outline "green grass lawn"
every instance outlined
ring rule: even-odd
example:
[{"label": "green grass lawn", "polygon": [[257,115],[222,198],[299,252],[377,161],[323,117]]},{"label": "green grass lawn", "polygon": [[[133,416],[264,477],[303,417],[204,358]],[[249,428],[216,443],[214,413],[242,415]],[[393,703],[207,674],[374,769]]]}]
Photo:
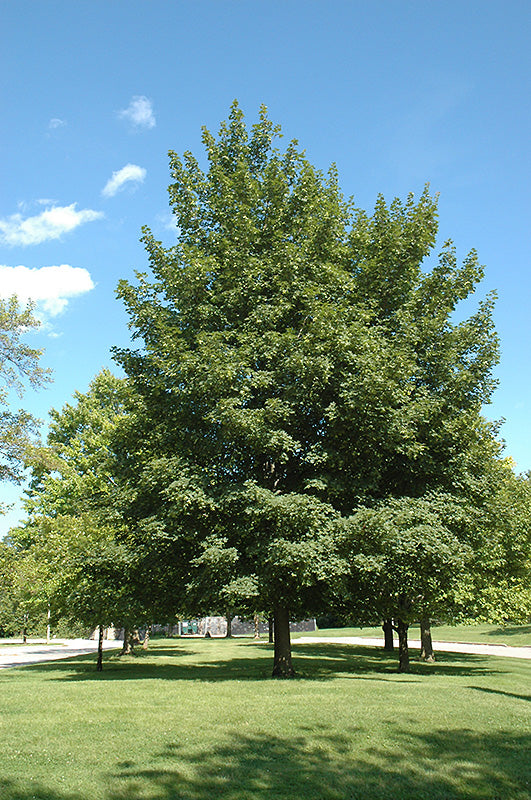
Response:
[{"label": "green grass lawn", "polygon": [[[433,641],[484,643],[482,644],[522,646],[531,646],[531,625],[508,626],[504,627],[490,624],[475,624],[471,625],[449,625],[431,626]],[[382,628],[378,627],[322,629],[312,632],[294,634],[298,637],[342,637],[346,636],[383,638]],[[420,639],[420,633],[418,625],[411,625],[409,631],[409,639]]]},{"label": "green grass lawn", "polygon": [[281,682],[270,679],[272,649],[265,642],[192,639],[155,641],[149,652],[126,657],[105,653],[104,672],[96,673],[93,656],[0,671],[0,800],[235,800],[465,800],[528,800],[531,796],[530,753],[530,696],[531,661],[441,653],[433,666],[413,662],[410,675],[396,673],[396,660],[379,649],[336,644],[294,642],[294,656],[299,678]]}]

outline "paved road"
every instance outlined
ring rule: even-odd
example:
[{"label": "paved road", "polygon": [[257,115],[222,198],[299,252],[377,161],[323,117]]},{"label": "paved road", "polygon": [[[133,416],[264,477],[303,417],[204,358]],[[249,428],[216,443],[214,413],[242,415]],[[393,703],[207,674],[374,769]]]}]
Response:
[{"label": "paved road", "polygon": [[[531,659],[531,646],[518,647],[512,646],[469,643],[441,642],[433,641],[434,651],[449,652],[454,652]],[[301,637],[294,640],[294,643],[335,643],[374,646],[383,647],[383,640],[379,638],[353,637]],[[420,641],[409,639],[407,644],[412,648],[420,648]],[[399,642],[395,640],[395,647]]]},{"label": "paved road", "polygon": [[[43,640],[26,644],[3,646],[0,641],[0,669],[2,669],[54,660],[59,660],[90,653],[97,653],[97,641],[82,639],[74,640],[55,640],[54,644],[47,645]],[[103,641],[104,649],[111,649],[121,647],[123,642],[108,640]]]}]

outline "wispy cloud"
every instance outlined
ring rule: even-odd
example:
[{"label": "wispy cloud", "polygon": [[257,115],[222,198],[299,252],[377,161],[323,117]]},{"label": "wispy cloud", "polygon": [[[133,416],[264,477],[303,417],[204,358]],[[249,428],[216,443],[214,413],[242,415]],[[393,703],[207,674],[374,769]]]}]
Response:
[{"label": "wispy cloud", "polygon": [[70,299],[92,290],[95,286],[88,270],[66,264],[56,266],[49,266],[37,268],[29,268],[25,266],[10,266],[0,265],[0,295],[5,298],[17,295],[20,302],[24,304],[31,300],[36,303],[38,316],[55,317],[65,309]]},{"label": "wispy cloud", "polygon": [[101,218],[104,213],[90,209],[76,210],[76,203],[66,206],[54,206],[45,210],[41,214],[24,218],[19,213],[0,220],[0,243],[11,245],[34,245],[46,241],[60,238],[63,234],[71,231],[85,223]]},{"label": "wispy cloud", "polygon": [[155,127],[156,123],[151,100],[145,96],[134,96],[131,101],[128,107],[118,112],[119,117],[128,120],[136,129],[150,129]]},{"label": "wispy cloud", "polygon": [[51,130],[57,129],[66,126],[66,121],[59,118],[51,118],[48,124],[48,128]]},{"label": "wispy cloud", "polygon": [[144,182],[147,170],[137,165],[129,163],[119,170],[113,172],[112,176],[108,181],[102,191],[102,195],[106,197],[112,197],[123,188],[126,183],[132,182],[136,184]]}]

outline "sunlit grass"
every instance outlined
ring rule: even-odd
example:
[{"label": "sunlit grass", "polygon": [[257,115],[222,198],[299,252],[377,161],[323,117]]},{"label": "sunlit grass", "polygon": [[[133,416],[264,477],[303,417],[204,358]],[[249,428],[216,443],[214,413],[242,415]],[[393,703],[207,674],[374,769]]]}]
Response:
[{"label": "sunlit grass", "polygon": [[[523,646],[531,646],[531,625],[505,626],[486,624],[475,624],[471,625],[433,625],[431,629],[433,639],[448,642],[464,642],[500,645]],[[359,627],[321,629],[317,631],[295,634],[296,637],[318,636],[323,637],[342,637],[347,636],[384,638],[381,626],[357,628]],[[418,625],[411,625],[409,631],[409,638],[413,640],[421,638]]]},{"label": "sunlit grass", "polygon": [[530,661],[442,653],[434,666],[414,662],[410,676],[396,673],[396,660],[379,649],[344,645],[293,643],[297,680],[281,682],[270,679],[272,649],[265,642],[192,639],[156,641],[150,651],[127,658],[105,652],[104,672],[95,672],[94,656],[2,671],[0,675],[0,799],[5,800],[284,800],[401,800],[462,800],[466,798],[528,800],[531,790],[528,753],[530,735],[529,698]]}]

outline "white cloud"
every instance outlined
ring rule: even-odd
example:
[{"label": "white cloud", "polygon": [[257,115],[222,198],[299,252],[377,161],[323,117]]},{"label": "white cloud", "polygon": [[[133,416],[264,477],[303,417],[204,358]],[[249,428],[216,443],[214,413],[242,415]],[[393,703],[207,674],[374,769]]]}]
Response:
[{"label": "white cloud", "polygon": [[87,269],[64,264],[57,266],[49,266],[37,268],[29,268],[25,266],[10,266],[0,265],[0,296],[7,298],[16,295],[21,303],[25,304],[30,300],[37,303],[37,316],[54,317],[61,313],[66,307],[71,298],[84,294],[96,287]]},{"label": "white cloud", "polygon": [[0,243],[11,245],[33,245],[52,239],[58,239],[63,234],[73,230],[82,224],[101,218],[104,213],[90,209],[76,210],[76,202],[68,206],[54,206],[45,210],[39,215],[23,218],[21,214],[15,214],[0,220]]},{"label": "white cloud", "polygon": [[120,118],[125,118],[137,128],[143,128],[150,129],[156,126],[156,122],[151,101],[146,96],[134,96],[131,101],[127,109],[122,110],[118,113]]},{"label": "white cloud", "polygon": [[106,197],[113,197],[127,182],[142,183],[146,175],[146,170],[138,165],[129,163],[121,169],[113,172],[112,176],[108,181],[102,191],[102,195]]},{"label": "white cloud", "polygon": [[48,128],[53,130],[62,127],[66,125],[66,121],[59,118],[51,118],[48,124]]},{"label": "white cloud", "polygon": [[156,222],[159,227],[165,230],[170,230],[174,231],[177,225],[175,217],[170,211],[166,211],[156,215]]}]

